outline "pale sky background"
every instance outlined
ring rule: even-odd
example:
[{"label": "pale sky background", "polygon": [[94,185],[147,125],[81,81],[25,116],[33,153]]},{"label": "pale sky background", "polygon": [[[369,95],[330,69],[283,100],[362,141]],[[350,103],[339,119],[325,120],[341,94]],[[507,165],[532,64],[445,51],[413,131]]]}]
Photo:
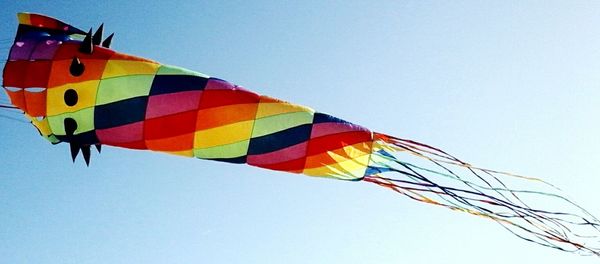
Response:
[{"label": "pale sky background", "polygon": [[[113,1],[5,1],[1,5],[0,42],[15,37],[17,11],[44,13],[86,30],[105,22],[105,31],[114,32],[113,49],[204,72],[241,85],[260,93],[303,104],[385,133],[418,140],[442,148],[464,160],[480,166],[540,177],[552,182],[595,215],[600,216],[599,194],[600,182],[600,1],[475,1],[280,1]],[[106,147],[101,155],[94,154],[89,169],[80,159],[73,166],[67,144],[50,145],[29,125],[0,117],[0,263],[478,263],[598,263],[598,258],[582,257],[538,246],[518,239],[491,221],[416,202],[372,184],[319,179],[243,166]],[[7,57],[9,44],[1,44],[0,55]],[[2,110],[0,114],[22,119],[19,115]],[[2,92],[0,102],[5,104],[7,96]]]}]

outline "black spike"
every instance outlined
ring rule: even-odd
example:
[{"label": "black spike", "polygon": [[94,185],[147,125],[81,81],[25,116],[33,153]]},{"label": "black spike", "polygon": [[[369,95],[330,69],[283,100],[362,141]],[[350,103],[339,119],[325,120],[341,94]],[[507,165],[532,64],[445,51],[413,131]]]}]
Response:
[{"label": "black spike", "polygon": [[80,145],[73,142],[72,143],[71,141],[70,146],[71,156],[74,163],[81,147]]},{"label": "black spike", "polygon": [[106,48],[110,48],[111,42],[114,35],[114,33],[110,34],[102,43],[101,46]]},{"label": "black spike", "polygon": [[103,22],[101,25],[94,34],[92,38],[92,43],[95,45],[100,45],[102,40],[103,32]]},{"label": "black spike", "polygon": [[85,68],[84,64],[76,57],[75,56],[72,60],[69,70],[71,75],[75,76],[75,77],[79,76],[84,73]]},{"label": "black spike", "polygon": [[91,154],[90,151],[90,146],[88,145],[86,146],[81,146],[82,155],[83,155],[86,164],[89,168]]},{"label": "black spike", "polygon": [[80,52],[88,54],[92,54],[93,50],[92,35],[92,30],[91,27],[89,31],[86,35],[86,36],[82,42],[82,43],[79,49]]},{"label": "black spike", "polygon": [[101,144],[96,144],[95,146],[99,154],[100,152],[101,154]]}]

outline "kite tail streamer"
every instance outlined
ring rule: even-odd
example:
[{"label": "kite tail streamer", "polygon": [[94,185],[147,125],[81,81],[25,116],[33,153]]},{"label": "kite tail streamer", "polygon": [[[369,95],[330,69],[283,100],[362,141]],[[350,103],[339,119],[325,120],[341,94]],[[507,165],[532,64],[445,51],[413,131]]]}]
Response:
[{"label": "kite tail streamer", "polygon": [[[564,251],[600,256],[600,221],[584,209],[563,196],[556,194],[557,188],[540,179],[528,177],[476,167],[464,162],[441,150],[418,142],[375,133],[372,158],[367,175],[362,180],[382,186],[415,200],[448,208],[454,210],[468,213],[493,220],[515,235],[527,241]],[[511,187],[526,183],[527,189]],[[542,202],[541,206],[533,206],[529,201]],[[537,190],[532,190],[531,182],[537,182]],[[398,173],[396,177],[390,176],[390,172]],[[556,209],[541,209],[549,206]]]}]

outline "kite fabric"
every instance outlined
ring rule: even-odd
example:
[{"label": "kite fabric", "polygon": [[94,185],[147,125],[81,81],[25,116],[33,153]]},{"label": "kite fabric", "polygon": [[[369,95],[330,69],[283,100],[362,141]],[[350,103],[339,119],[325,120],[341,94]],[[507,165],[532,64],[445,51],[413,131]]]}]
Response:
[{"label": "kite fabric", "polygon": [[[103,38],[103,24],[95,31],[86,32],[50,17],[37,14],[19,13],[16,37],[3,72],[3,87],[13,105],[21,109],[42,136],[54,144],[69,142],[73,161],[80,152],[89,166],[92,145],[99,150],[104,145],[133,149],[160,151],[181,156],[250,165],[273,170],[352,181],[370,182],[390,189],[415,200],[491,219],[522,239],[560,250],[600,256],[600,221],[582,208],[556,193],[557,189],[541,180],[472,166],[439,149],[424,144],[379,133],[312,109],[255,93],[226,81],[200,73],[117,52],[109,48],[114,35]],[[509,187],[504,181],[533,185],[525,189]],[[557,204],[556,210],[528,206],[533,203],[544,205]]]}]

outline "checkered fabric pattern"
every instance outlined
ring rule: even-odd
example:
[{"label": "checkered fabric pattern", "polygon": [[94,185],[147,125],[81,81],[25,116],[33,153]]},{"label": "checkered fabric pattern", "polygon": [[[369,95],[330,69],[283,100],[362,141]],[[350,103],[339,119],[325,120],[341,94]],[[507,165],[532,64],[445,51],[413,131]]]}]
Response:
[{"label": "checkered fabric pattern", "polygon": [[[4,86],[13,104],[24,110],[43,136],[54,143],[76,141],[87,145],[97,144],[136,149],[144,149],[191,157],[235,163],[243,163],[268,169],[353,180],[362,178],[368,169],[374,136],[369,130],[312,109],[254,93],[226,81],[174,66],[164,65],[154,61],[124,54],[96,45],[91,53],[80,52],[81,40],[85,32],[52,18],[34,14],[19,14],[20,25],[4,71]],[[73,119],[77,126],[72,136],[67,134],[64,121],[68,118]],[[71,69],[75,60],[85,68],[78,76]],[[66,98],[68,93],[76,95],[76,103],[69,103]]]}]

